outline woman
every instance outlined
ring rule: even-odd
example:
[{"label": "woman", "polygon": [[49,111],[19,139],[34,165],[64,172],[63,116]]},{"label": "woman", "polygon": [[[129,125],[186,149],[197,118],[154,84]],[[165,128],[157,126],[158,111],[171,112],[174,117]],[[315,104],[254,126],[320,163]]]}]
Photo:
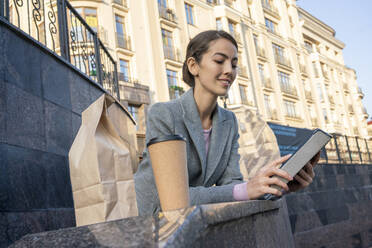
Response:
[{"label": "woman", "polygon": [[[313,169],[319,158],[319,154],[310,161],[294,180],[284,171],[277,168],[290,157],[288,156],[283,157],[265,166],[248,182],[243,182],[239,167],[238,140],[239,136],[237,120],[232,112],[219,107],[217,103],[217,97],[226,95],[237,74],[237,55],[238,47],[236,42],[232,36],[223,31],[210,30],[201,33],[194,37],[188,44],[186,57],[183,67],[183,79],[191,88],[178,99],[163,103],[155,103],[149,111],[147,121],[146,142],[155,137],[172,134],[179,134],[187,139],[187,160],[189,181],[190,201],[191,205],[195,205],[220,202],[255,199],[267,193],[279,196],[285,191],[294,191],[306,187],[311,183],[314,176]],[[156,189],[150,158],[146,148],[143,158],[135,175],[135,183],[139,215],[152,215],[161,209]],[[273,174],[291,181],[288,185],[276,178],[272,178]],[[274,184],[278,185],[282,191],[269,187]]]}]

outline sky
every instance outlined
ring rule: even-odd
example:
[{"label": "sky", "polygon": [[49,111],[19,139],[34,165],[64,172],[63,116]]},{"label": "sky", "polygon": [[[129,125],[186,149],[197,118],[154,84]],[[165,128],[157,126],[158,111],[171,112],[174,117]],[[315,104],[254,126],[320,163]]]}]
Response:
[{"label": "sky", "polygon": [[365,95],[363,101],[363,105],[366,106],[370,121],[372,114],[372,0],[297,0],[297,5],[328,25],[336,31],[336,38],[342,41],[346,45],[343,51],[344,61],[347,66],[356,70],[357,76],[357,83],[362,89]]}]

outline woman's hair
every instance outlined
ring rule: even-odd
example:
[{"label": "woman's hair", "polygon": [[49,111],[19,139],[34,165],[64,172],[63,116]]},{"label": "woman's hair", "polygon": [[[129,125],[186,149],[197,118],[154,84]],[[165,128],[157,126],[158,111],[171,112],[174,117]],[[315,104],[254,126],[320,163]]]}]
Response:
[{"label": "woman's hair", "polygon": [[187,47],[186,57],[184,62],[182,71],[183,73],[183,81],[191,87],[194,87],[195,84],[194,77],[190,72],[188,68],[187,63],[188,58],[193,57],[198,64],[201,61],[203,54],[207,52],[209,48],[211,42],[218,39],[223,38],[229,40],[238,50],[238,46],[236,40],[228,33],[224,31],[220,30],[221,31],[215,30],[209,30],[200,33],[191,39]]}]

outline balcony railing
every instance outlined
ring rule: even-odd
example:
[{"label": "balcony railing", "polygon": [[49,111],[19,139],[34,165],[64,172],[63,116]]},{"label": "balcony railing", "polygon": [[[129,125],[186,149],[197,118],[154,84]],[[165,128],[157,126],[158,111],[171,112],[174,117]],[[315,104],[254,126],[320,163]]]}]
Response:
[{"label": "balcony railing", "polygon": [[126,8],[128,7],[127,2],[127,0],[112,0],[112,4],[113,3],[117,4],[123,7],[127,7]]},{"label": "balcony railing", "polygon": [[283,93],[289,94],[293,96],[298,96],[297,90],[296,87],[291,85],[291,86],[286,85],[281,83],[281,89]]},{"label": "balcony railing", "polygon": [[127,50],[131,50],[131,40],[129,36],[125,36],[124,34],[116,33],[116,35],[117,47],[122,48]]},{"label": "balcony railing", "polygon": [[258,46],[256,46],[256,52],[257,56],[259,56],[263,58],[266,58],[265,50],[262,48]]},{"label": "balcony railing", "polygon": [[352,105],[350,104],[349,103],[348,108],[349,113],[354,113],[354,110]]},{"label": "balcony railing", "polygon": [[267,77],[263,78],[262,81],[263,87],[268,89],[272,89],[271,79]]},{"label": "balcony railing", "polygon": [[354,135],[359,136],[359,131],[357,127],[354,127],[353,130]]},{"label": "balcony railing", "polygon": [[239,76],[245,77],[248,78],[248,74],[247,67],[245,66],[239,66],[238,69],[239,67],[238,72]]},{"label": "balcony railing", "polygon": [[358,93],[361,98],[364,98],[364,94],[361,88],[359,86],[358,89]]},{"label": "balcony railing", "polygon": [[307,74],[307,70],[305,65],[304,64],[300,64],[299,68],[300,66],[300,72],[304,74]]},{"label": "balcony railing", "polygon": [[292,114],[287,113],[285,116],[287,118],[299,120],[302,120],[302,117],[296,113]]},{"label": "balcony railing", "polygon": [[349,89],[348,84],[345,82],[343,84],[344,91],[347,91],[348,93]]},{"label": "balcony railing", "polygon": [[279,12],[277,8],[272,4],[269,4],[264,1],[261,1],[261,2],[263,9],[263,10],[276,17],[279,18]]},{"label": "balcony railing", "polygon": [[206,0],[207,4],[214,6],[219,4],[219,0]]},{"label": "balcony railing", "polygon": [[291,65],[290,60],[285,57],[280,55],[277,53],[274,54],[275,60],[275,61],[277,64],[291,68]]},{"label": "balcony railing", "polygon": [[319,126],[317,118],[311,118],[311,122],[313,127],[318,127]]},{"label": "balcony railing", "polygon": [[179,49],[175,49],[174,47],[170,47],[164,46],[163,49],[165,58],[168,59],[178,62],[181,62],[181,57]]},{"label": "balcony railing", "polygon": [[62,57],[82,73],[101,86],[115,97],[120,100],[116,68],[116,62],[111,56],[101,40],[98,37],[97,31],[98,27],[91,27],[67,0],[57,0],[53,2],[48,1],[30,0],[23,0],[16,2],[8,0],[0,0],[0,16],[16,28],[21,30],[33,39],[38,41],[44,48],[49,50],[57,55]]},{"label": "balcony railing", "polygon": [[223,1],[224,5],[225,5],[232,8],[234,7],[233,4],[234,1],[232,0],[220,0],[220,2]]},{"label": "balcony railing", "polygon": [[305,94],[306,99],[311,100],[315,99],[314,98],[311,91],[307,90],[306,89]]},{"label": "balcony railing", "polygon": [[278,115],[276,109],[268,109],[267,114],[268,114],[268,118],[272,120],[279,120],[278,117]]},{"label": "balcony railing", "polygon": [[169,87],[169,95],[170,99],[176,99],[180,97],[184,92],[184,89],[182,87],[174,85],[170,86]]},{"label": "balcony railing", "polygon": [[174,23],[177,23],[177,19],[176,15],[173,10],[164,6],[160,5],[158,5],[159,13],[160,17]]},{"label": "balcony railing", "polygon": [[330,104],[334,105],[335,103],[333,96],[330,95],[328,96]]}]

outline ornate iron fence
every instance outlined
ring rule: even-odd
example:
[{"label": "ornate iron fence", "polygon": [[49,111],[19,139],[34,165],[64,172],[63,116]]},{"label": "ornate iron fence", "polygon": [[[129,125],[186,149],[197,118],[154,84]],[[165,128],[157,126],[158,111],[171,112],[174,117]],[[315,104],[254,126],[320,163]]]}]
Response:
[{"label": "ornate iron fence", "polygon": [[10,23],[29,35],[43,45],[72,64],[91,79],[99,84],[105,89],[120,100],[117,74],[116,63],[97,35],[97,30],[89,26],[86,22],[67,0],[0,0],[0,16],[3,17]]}]

